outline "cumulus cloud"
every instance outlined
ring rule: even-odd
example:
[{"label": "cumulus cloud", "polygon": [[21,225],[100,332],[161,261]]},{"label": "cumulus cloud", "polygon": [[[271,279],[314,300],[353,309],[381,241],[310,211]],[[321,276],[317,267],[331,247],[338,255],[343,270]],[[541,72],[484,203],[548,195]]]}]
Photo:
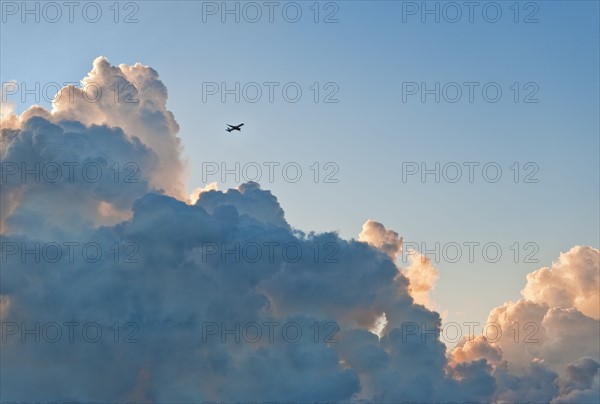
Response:
[{"label": "cumulus cloud", "polygon": [[213,182],[211,183],[210,183],[204,187],[198,187],[190,194],[188,198],[188,202],[191,204],[195,204],[198,200],[200,196],[202,193],[214,190],[214,191],[218,191],[218,186],[217,182]]},{"label": "cumulus cloud", "polygon": [[137,63],[132,66],[124,65],[112,66],[105,57],[97,57],[93,63],[93,68],[81,82],[80,87],[68,86],[59,91],[53,101],[52,115],[58,120],[77,120],[88,126],[93,124],[120,127],[130,137],[136,137],[159,156],[159,164],[150,176],[152,188],[164,190],[167,194],[180,198],[185,197],[183,181],[184,167],[180,157],[181,145],[177,135],[179,127],[172,114],[166,107],[168,95],[166,87],[160,80],[157,72],[150,67]]},{"label": "cumulus cloud", "polygon": [[209,189],[209,192],[204,191],[198,194],[197,204],[212,213],[217,207],[225,205],[235,207],[238,212],[242,214],[246,214],[257,219],[266,224],[270,224],[286,228],[290,228],[284,217],[284,211],[279,205],[275,196],[269,191],[264,191],[260,189],[260,184],[253,182],[249,182],[241,185],[236,189],[228,189],[225,193],[214,189]]},{"label": "cumulus cloud", "polygon": [[[3,346],[3,366],[12,371],[2,373],[3,396],[8,400],[87,399],[107,401],[134,396],[156,402],[249,401],[348,401],[356,399],[396,402],[406,397],[440,400],[450,397],[465,400],[471,397],[484,397],[493,390],[492,379],[484,377],[486,389],[477,382],[489,369],[482,364],[455,370],[461,374],[460,382],[445,374],[445,347],[431,337],[424,342],[417,333],[404,339],[402,324],[408,320],[434,331],[440,316],[412,302],[407,291],[408,282],[400,276],[392,261],[364,243],[343,240],[334,234],[303,234],[263,217],[254,218],[250,213],[258,199],[267,210],[276,211],[277,203],[268,192],[253,185],[208,201],[209,210],[202,207],[203,196],[194,206],[165,195],[150,193],[134,202],[132,218],[118,225],[95,228],[85,237],[101,245],[132,242],[139,246],[136,263],[115,263],[112,258],[93,264],[80,262],[57,264],[22,262],[13,254],[3,268],[2,290],[13,302],[4,321],[10,323],[42,324],[72,322],[101,324],[107,337],[89,344],[79,337],[73,344],[64,337],[57,344],[41,343],[21,343],[20,333],[10,336]],[[301,339],[292,343],[285,340],[281,325],[276,330],[273,342],[269,341],[266,327],[258,343],[236,342],[233,334],[222,343],[222,331],[202,341],[207,323],[231,330],[249,324],[293,324],[303,332]],[[277,247],[273,259],[266,253],[255,263],[233,255],[207,254],[206,244],[232,250],[247,243],[296,244],[304,254],[300,259],[285,257]],[[137,324],[137,344],[114,344],[112,324]],[[367,330],[381,311],[387,313],[388,323],[380,340]],[[315,260],[311,248],[330,244],[337,247],[332,261]],[[3,242],[25,242],[23,235],[7,234]],[[62,364],[49,375],[40,376],[57,363]],[[415,386],[415,380],[425,380],[427,389]]]},{"label": "cumulus cloud", "polygon": [[417,252],[410,252],[409,257],[411,262],[410,264],[403,273],[408,279],[410,283],[409,292],[417,304],[421,304],[431,309],[436,309],[437,305],[432,300],[430,294],[439,278],[439,272],[433,265],[430,259],[423,255]]},{"label": "cumulus cloud", "polygon": [[402,243],[403,239],[399,236],[397,232],[391,230],[387,230],[383,224],[372,220],[369,220],[363,224],[361,233],[359,235],[359,241],[362,241],[366,242],[389,255],[394,261],[402,250]]},{"label": "cumulus cloud", "polygon": [[[149,190],[156,190],[181,199],[185,198],[184,185],[185,167],[180,156],[181,146],[177,135],[179,128],[172,113],[166,108],[167,90],[154,69],[140,64],[112,66],[105,57],[99,57],[93,61],[93,68],[78,86],[69,85],[58,91],[52,103],[52,111],[34,105],[18,117],[4,102],[1,120],[0,156],[4,163],[3,170],[9,184],[3,191],[0,225],[7,226],[4,220],[21,201],[34,199],[32,193],[51,191],[61,195],[66,189],[59,186],[43,187],[34,179],[22,180],[22,174],[27,170],[35,170],[35,163],[40,165],[38,172],[44,184],[54,179],[57,164],[63,171],[58,180],[74,184],[72,193],[64,193],[65,207],[85,205],[88,210],[86,214],[91,221],[97,223],[91,211],[96,207],[74,202],[83,194],[76,189],[90,183],[82,178],[86,173],[93,177],[99,164],[102,169],[101,184],[107,189],[109,180],[115,183],[99,199],[110,197],[106,202],[112,205],[117,193],[124,192],[128,195],[111,207],[118,211],[117,218],[125,216],[120,210],[125,205],[131,205],[132,197],[139,198]],[[141,184],[137,188],[129,186],[131,180]],[[16,174],[12,174],[14,162],[19,165]],[[69,176],[69,169],[75,169],[73,176]],[[83,168],[92,170],[82,174]],[[114,175],[115,171],[121,171],[118,177]],[[41,199],[49,196],[38,194]],[[55,194],[51,200],[59,200]],[[117,187],[125,182],[127,186]]]},{"label": "cumulus cloud", "polygon": [[[55,123],[36,114],[21,123],[18,129],[2,129],[2,149],[0,153],[2,164],[2,179],[3,191],[0,200],[2,204],[0,221],[12,231],[31,234],[64,232],[71,233],[82,226],[104,224],[121,220],[127,216],[133,202],[151,189],[147,175],[155,171],[159,163],[159,158],[154,151],[142,143],[138,138],[126,136],[121,128],[95,125],[87,126],[77,121],[59,121]],[[48,203],[52,203],[52,213],[44,208]]]},{"label": "cumulus cloud", "polygon": [[[597,301],[597,297],[591,296],[591,292],[581,295],[579,299],[571,298],[557,298],[569,296],[582,289],[581,282],[578,277],[595,279],[590,273],[599,271],[598,264],[600,252],[594,248],[577,246],[561,255],[559,260],[552,269],[544,268],[527,275],[527,283],[522,293],[524,297],[516,302],[508,302],[492,310],[486,322],[500,325],[505,335],[494,343],[502,348],[504,357],[512,368],[517,370],[525,368],[537,358],[542,358],[545,364],[555,371],[560,372],[569,364],[578,360],[584,355],[600,360],[600,348],[598,344],[600,337],[599,319],[587,315],[577,309],[575,304],[588,308],[587,300]],[[548,271],[564,271],[558,275],[572,280],[559,285],[550,279],[547,284],[540,280],[540,274],[548,274]],[[551,296],[547,299],[543,299],[539,296]],[[599,293],[596,287],[595,294]]]},{"label": "cumulus cloud", "polygon": [[[379,223],[368,220],[357,240],[344,240],[335,233],[308,233],[290,226],[276,196],[252,182],[222,192],[213,186],[195,190],[191,198],[183,193],[184,172],[175,120],[166,107],[167,91],[154,70],[141,64],[113,66],[104,58],[98,58],[80,87],[68,87],[60,91],[50,111],[34,106],[21,115],[4,117],[0,141],[0,163],[93,165],[108,174],[98,179],[61,177],[59,181],[37,181],[4,171],[2,201],[0,311],[2,323],[0,384],[4,401],[263,402],[267,401],[326,402],[487,402],[496,399],[584,400],[597,390],[597,350],[592,349],[593,326],[599,324],[587,309],[592,293],[583,300],[558,298],[552,307],[535,299],[506,304],[489,314],[496,321],[540,321],[541,346],[524,348],[481,340],[461,343],[451,356],[439,340],[440,314],[428,308],[427,297],[438,276],[431,264],[417,255],[405,272],[395,264],[403,239]],[[573,267],[590,264],[598,250],[581,249],[560,260],[562,268],[589,278],[589,270]],[[112,96],[90,103],[85,88],[93,84]],[[114,181],[132,173],[123,163],[135,161],[136,182]],[[113,89],[132,90],[139,102],[127,103]],[[520,374],[512,364],[522,356],[527,363]],[[565,288],[585,287],[573,280]],[[82,244],[97,247],[82,254]],[[567,365],[560,374],[553,368],[561,364]],[[542,295],[563,296],[554,290]],[[563,337],[557,331],[572,327]],[[545,278],[536,283],[545,288]],[[62,257],[55,252],[62,245]]]},{"label": "cumulus cloud", "polygon": [[452,352],[452,359],[457,362],[468,362],[483,358],[484,358],[491,364],[497,367],[505,367],[506,363],[503,359],[503,353],[500,347],[489,344],[484,336],[481,335],[473,337],[467,337],[461,340]]},{"label": "cumulus cloud", "polygon": [[19,85],[13,80],[9,81],[3,82],[0,88],[0,121],[1,127],[6,128],[13,128],[18,125],[18,121],[17,117],[15,113],[15,103],[8,99],[8,94],[6,93],[10,93]]},{"label": "cumulus cloud", "polygon": [[[434,288],[436,283],[439,278],[439,273],[432,263],[430,259],[416,251],[411,251],[407,254],[411,263],[406,269],[398,268],[410,282],[409,293],[417,304],[421,304],[433,310],[437,308],[435,303],[431,299],[430,293]],[[359,240],[369,244],[388,255],[392,260],[396,261],[403,249],[403,239],[397,232],[385,228],[384,224],[371,220],[367,220],[363,225],[361,233],[359,235]]]},{"label": "cumulus cloud", "polygon": [[589,317],[600,320],[600,303],[598,290],[600,286],[600,261],[597,251],[589,247],[577,246],[567,252],[561,254],[557,262],[550,267],[542,268],[527,275],[527,283],[522,292],[524,298],[534,302],[560,308],[574,308]]},{"label": "cumulus cloud", "polygon": [[491,311],[486,323],[494,326],[501,334],[494,334],[491,338],[479,337],[473,340],[462,340],[452,352],[453,361],[471,361],[478,357],[484,357],[495,367],[494,374],[499,386],[494,396],[500,401],[509,402],[520,400],[536,402],[566,402],[589,403],[597,402],[600,394],[596,380],[598,376],[598,363],[600,359],[600,323],[597,318],[597,312],[591,309],[590,302],[597,302],[599,290],[597,285],[599,267],[600,251],[590,247],[575,246],[567,252],[561,254],[559,260],[551,268],[543,268],[527,275],[527,283],[522,292],[523,298],[515,302],[507,302]]}]

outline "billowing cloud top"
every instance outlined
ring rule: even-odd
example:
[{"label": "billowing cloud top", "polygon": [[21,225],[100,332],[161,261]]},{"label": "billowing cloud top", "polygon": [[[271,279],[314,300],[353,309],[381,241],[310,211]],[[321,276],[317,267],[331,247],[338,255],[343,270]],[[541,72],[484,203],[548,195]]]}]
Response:
[{"label": "billowing cloud top", "polygon": [[[529,274],[522,300],[493,309],[489,318],[507,329],[517,321],[540,327],[537,344],[516,344],[505,338],[494,343],[481,337],[462,341],[452,353],[438,340],[440,320],[427,298],[439,274],[430,261],[418,259],[405,270],[394,262],[402,247],[402,237],[374,221],[366,221],[358,240],[344,240],[334,233],[314,234],[291,228],[276,197],[253,182],[222,192],[213,187],[196,191],[191,204],[183,192],[184,172],[175,120],[166,107],[167,92],[154,69],[141,65],[113,67],[105,58],[98,58],[81,86],[61,89],[50,111],[34,106],[21,115],[3,114],[0,140],[2,171],[0,320],[2,356],[0,378],[3,401],[265,402],[328,402],[511,402],[516,401],[593,402],[598,396],[598,288],[598,249],[576,246],[551,267]],[[91,103],[84,89],[94,84],[111,96]],[[36,182],[35,163],[47,168]],[[22,163],[31,173],[22,176]]]},{"label": "billowing cloud top", "polygon": [[[34,205],[41,202],[35,197],[69,201],[63,205],[69,215],[75,215],[74,221],[87,221],[100,225],[108,215],[114,221],[127,215],[133,201],[152,189],[179,198],[184,198],[184,165],[180,156],[181,148],[177,135],[179,128],[172,113],[166,109],[167,90],[154,69],[140,64],[112,66],[104,56],[94,60],[93,68],[77,87],[71,85],[61,89],[54,98],[51,112],[35,105],[18,117],[8,111],[1,118],[0,156],[3,161],[3,182],[1,226],[10,226],[5,220],[17,204]],[[33,205],[26,214],[39,216],[40,209]],[[82,187],[93,188],[93,196],[81,191]],[[98,170],[101,178],[95,182]],[[39,174],[27,174],[27,170]],[[58,223],[45,223],[51,226]]]},{"label": "billowing cloud top", "polygon": [[522,293],[525,298],[534,302],[547,305],[551,307],[568,308],[574,307],[582,313],[595,319],[600,319],[600,305],[598,287],[600,280],[600,263],[598,259],[597,251],[591,248],[578,246],[566,253],[561,254],[558,261],[550,268],[542,268],[532,273],[527,276],[527,284]]}]

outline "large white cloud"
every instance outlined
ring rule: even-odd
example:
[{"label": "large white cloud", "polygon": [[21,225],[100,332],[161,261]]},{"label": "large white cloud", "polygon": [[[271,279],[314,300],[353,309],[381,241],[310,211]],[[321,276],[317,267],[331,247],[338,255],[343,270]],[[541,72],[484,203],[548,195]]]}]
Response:
[{"label": "large white cloud", "polygon": [[[535,299],[506,304],[489,315],[496,321],[538,321],[543,327],[543,345],[526,349],[480,340],[461,343],[452,356],[438,340],[441,317],[426,305],[438,271],[419,260],[403,271],[394,262],[403,245],[399,234],[374,221],[366,222],[358,241],[341,239],[336,233],[314,234],[291,228],[276,197],[253,182],[222,192],[213,187],[196,191],[192,205],[183,191],[184,172],[175,120],[166,107],[166,89],[153,69],[141,65],[113,67],[105,58],[98,58],[82,86],[98,85],[112,97],[115,89],[135,85],[138,102],[124,103],[122,98],[103,98],[92,104],[80,88],[65,88],[50,112],[34,106],[20,116],[2,116],[0,163],[95,163],[109,172],[111,163],[134,161],[139,169],[138,182],[115,181],[109,176],[99,181],[23,181],[16,175],[2,184],[0,316],[2,320],[2,354],[0,378],[3,401],[249,402],[254,401],[488,402],[493,399],[584,400],[597,392],[597,352],[590,348],[597,319],[587,316],[595,294],[578,281],[563,282],[565,288],[577,288],[583,298],[558,299],[556,290],[541,293],[563,303],[548,306]],[[8,248],[71,243],[97,243],[105,254],[95,263],[78,253],[72,261],[67,253],[55,263],[45,257],[35,263],[36,252],[23,255]],[[593,270],[572,267],[590,265],[598,251],[585,249],[561,258],[561,269],[593,280]],[[104,335],[95,342],[85,341],[80,328],[93,323],[100,326]],[[243,332],[249,324],[261,326],[262,337],[250,342]],[[284,324],[303,331],[297,340],[282,333]],[[53,336],[51,323],[59,326],[64,334],[54,343],[47,340]],[[73,343],[69,340],[67,321],[79,324]],[[548,285],[541,279],[528,295]],[[564,339],[555,333],[571,326]],[[561,376],[553,367],[566,364]],[[524,370],[516,370],[522,355]],[[234,332],[223,336],[223,326]]]},{"label": "large white cloud", "polygon": [[599,298],[600,276],[600,262],[597,250],[588,247],[576,246],[568,252],[561,254],[557,262],[551,267],[545,267],[531,273],[527,276],[527,283],[522,293],[525,298],[536,303],[545,304],[551,307],[566,308],[574,308],[589,317],[600,319],[600,302]]},{"label": "large white cloud", "polygon": [[180,198],[184,197],[184,187],[183,182],[184,166],[180,158],[181,144],[177,135],[179,127],[172,114],[166,107],[168,94],[166,86],[159,80],[158,73],[153,69],[138,63],[132,66],[124,65],[112,66],[105,57],[99,57],[93,61],[93,68],[81,82],[81,87],[68,86],[61,90],[54,99],[52,113],[55,120],[77,120],[89,126],[93,124],[120,127],[127,136],[140,138],[141,142],[151,148],[159,157],[159,164],[153,172],[148,175],[154,188],[162,189],[168,194]]},{"label": "large white cloud", "polygon": [[[113,66],[102,56],[93,61],[93,68],[77,87],[70,85],[60,90],[54,98],[51,112],[34,105],[17,117],[11,108],[3,108],[0,126],[3,130],[0,139],[0,155],[5,173],[1,201],[0,226],[9,226],[4,220],[18,205],[39,204],[44,199],[55,201],[55,209],[65,208],[67,214],[70,209],[81,210],[89,222],[100,224],[106,216],[114,222],[129,215],[132,201],[152,188],[181,199],[185,197],[184,183],[185,167],[180,156],[181,146],[177,135],[179,128],[171,112],[166,109],[167,90],[154,69],[140,64]],[[36,162],[39,166],[41,181],[36,181],[32,174],[24,182],[21,175],[27,170],[35,170]],[[95,177],[96,164],[100,165],[103,174],[99,182],[85,181],[83,168],[90,177]],[[95,187],[94,201],[78,201],[79,198],[88,199],[88,194],[80,191],[82,187]],[[57,164],[62,170],[58,186],[52,182]],[[39,216],[40,209],[28,209],[26,214]],[[17,174],[12,174],[15,162],[18,166]]]},{"label": "large white cloud", "polygon": [[[598,402],[600,393],[598,386],[600,354],[600,323],[590,302],[598,302],[598,279],[600,251],[590,247],[575,246],[567,252],[561,254],[559,260],[550,268],[543,268],[528,275],[526,285],[522,292],[523,298],[515,302],[507,302],[491,311],[486,324],[493,324],[496,331],[501,329],[502,335],[494,334],[488,339],[481,337],[472,340],[464,339],[452,352],[453,360],[460,362],[484,357],[495,366],[494,375],[499,383],[495,396],[497,400],[508,402],[519,400],[538,402],[561,402],[591,403]],[[578,309],[586,310],[588,316]]]}]

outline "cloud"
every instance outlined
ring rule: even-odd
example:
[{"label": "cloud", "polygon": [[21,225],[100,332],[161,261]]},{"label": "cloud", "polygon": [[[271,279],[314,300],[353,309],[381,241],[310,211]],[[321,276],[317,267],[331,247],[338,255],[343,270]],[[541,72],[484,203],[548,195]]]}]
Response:
[{"label": "cloud", "polygon": [[527,275],[527,283],[522,293],[526,299],[552,307],[565,308],[574,308],[589,317],[600,320],[600,303],[598,290],[600,286],[600,262],[597,251],[589,247],[575,246],[568,252],[561,254],[557,262],[550,267],[542,268]]},{"label": "cloud", "polygon": [[193,192],[189,195],[188,200],[189,203],[193,205],[197,202],[200,197],[200,194],[213,190],[218,192],[218,186],[217,182],[213,182],[203,187],[199,187],[195,188]]},{"label": "cloud", "polygon": [[560,389],[563,395],[570,395],[572,392],[577,391],[586,392],[591,389],[595,381],[600,365],[598,362],[593,359],[588,357],[585,357],[567,366],[565,379],[561,380]]},{"label": "cloud", "polygon": [[[159,157],[136,137],[129,137],[118,127],[90,125],[86,126],[77,121],[60,121],[54,123],[36,114],[23,121],[19,129],[3,129],[1,157],[2,169],[1,223],[12,231],[33,234],[50,234],[58,232],[70,233],[87,225],[109,224],[127,216],[133,202],[150,190],[150,178],[159,165]],[[52,212],[45,209],[47,203],[52,203]]]},{"label": "cloud", "polygon": [[361,233],[359,235],[359,240],[366,242],[389,255],[394,261],[402,249],[402,238],[395,232],[391,230],[387,230],[383,224],[372,220],[369,220],[363,224]]},{"label": "cloud", "polygon": [[460,341],[452,352],[452,356],[453,360],[459,363],[462,362],[468,362],[484,358],[491,364],[498,367],[499,366],[505,367],[506,362],[502,360],[503,354],[501,348],[488,343],[484,336],[480,335],[473,338],[465,338]]},{"label": "cloud", "polygon": [[433,310],[437,308],[437,305],[431,300],[430,293],[434,288],[436,283],[439,278],[439,272],[433,265],[430,259],[423,255],[417,252],[410,252],[409,257],[411,262],[407,269],[403,272],[410,282],[409,292],[417,304],[421,304]]},{"label": "cloud", "polygon": [[10,305],[10,301],[7,297],[0,295],[0,320],[1,320],[5,317],[8,312]]},{"label": "cloud", "polygon": [[[559,260],[550,268],[543,268],[527,275],[527,283],[522,292],[523,298],[515,302],[507,302],[491,311],[486,323],[495,325],[502,333],[489,339],[479,337],[471,341],[465,339],[459,343],[452,353],[453,361],[470,361],[478,357],[485,357],[494,367],[494,374],[499,386],[495,394],[495,399],[507,402],[519,400],[538,402],[597,402],[600,392],[596,381],[600,359],[600,323],[590,308],[589,302],[597,301],[598,288],[593,285],[597,280],[600,251],[589,247],[576,246],[567,252],[561,254]],[[590,316],[583,313],[580,309],[585,309]]]},{"label": "cloud", "polygon": [[166,86],[159,80],[158,73],[153,69],[138,63],[132,66],[122,64],[117,67],[111,65],[105,57],[97,57],[93,63],[93,69],[81,82],[81,87],[69,86],[61,90],[53,101],[53,114],[58,120],[77,119],[87,125],[96,124],[100,125],[105,124],[122,128],[125,133],[138,138],[159,156],[159,165],[151,177],[151,187],[162,189],[168,194],[180,198],[184,198],[184,187],[183,183],[184,165],[180,159],[181,145],[177,135],[179,127],[172,114],[166,107],[168,95]]},{"label": "cloud", "polygon": [[18,88],[18,84],[13,80],[3,82],[0,88],[0,127],[5,128],[13,128],[18,126],[18,120],[15,114],[15,110],[16,104],[12,101],[8,100],[8,95],[17,88]]},{"label": "cloud", "polygon": [[[1,199],[0,227],[14,228],[19,217],[22,226],[28,219],[31,227],[52,227],[57,231],[62,224],[75,227],[84,224],[112,224],[130,216],[132,202],[152,189],[181,199],[185,198],[184,186],[185,166],[180,157],[181,145],[177,135],[179,128],[172,113],[166,109],[167,90],[154,69],[140,64],[113,66],[102,56],[93,61],[93,68],[77,87],[70,85],[61,89],[54,98],[51,112],[34,105],[17,117],[12,110],[4,111],[1,119],[0,156],[3,162],[3,191]],[[64,213],[53,218],[41,217],[39,205],[48,200],[56,201],[55,210],[64,209]],[[28,170],[37,171],[37,180],[32,173],[23,182],[23,174]],[[94,181],[97,171],[101,173],[99,181]],[[93,192],[81,192],[82,188],[91,188]],[[5,221],[10,214],[13,218],[11,224]],[[58,185],[53,182],[58,177]]]},{"label": "cloud", "polygon": [[[498,323],[505,335],[494,344],[502,347],[503,355],[512,369],[524,369],[537,358],[542,358],[545,364],[555,371],[560,372],[569,364],[578,360],[583,356],[589,356],[600,360],[600,349],[597,344],[600,339],[599,322],[597,318],[591,317],[578,310],[575,305],[587,307],[586,300],[597,300],[597,296],[591,296],[592,292],[581,293],[580,298],[564,298],[580,291],[583,287],[577,277],[589,278],[593,271],[598,272],[599,251],[590,247],[576,247],[561,255],[557,264],[550,270],[546,268],[533,272],[527,276],[527,284],[523,290],[524,297],[516,302],[508,302],[490,312],[486,323]],[[540,274],[547,278],[549,271],[564,272],[559,275],[572,280],[559,285],[551,278],[546,281],[540,279]],[[540,296],[552,296],[541,300]]]},{"label": "cloud", "polygon": [[[2,373],[3,396],[8,400],[112,400],[135,396],[155,402],[179,401],[347,401],[360,398],[396,402],[406,396],[438,401],[448,396],[469,398],[467,384],[477,391],[472,397],[485,397],[478,383],[468,381],[489,370],[486,366],[462,369],[461,383],[444,374],[446,348],[432,337],[423,342],[418,334],[403,342],[402,324],[408,320],[433,330],[440,320],[437,314],[412,303],[407,290],[408,281],[400,275],[392,261],[364,243],[343,240],[333,233],[304,235],[279,223],[250,215],[258,200],[267,211],[276,211],[278,205],[269,192],[251,185],[219,196],[218,202],[209,201],[210,211],[202,206],[203,196],[195,206],[162,194],[148,193],[133,204],[133,217],[120,224],[93,228],[85,238],[102,246],[132,242],[139,246],[138,263],[115,263],[112,256],[95,264],[80,262],[58,264],[22,262],[12,254],[3,268],[2,290],[12,301],[4,322],[38,324],[77,322],[81,327],[92,322],[100,324],[106,337],[93,344],[78,339],[72,344],[64,337],[56,344],[42,343],[20,343],[21,332],[3,344],[3,366],[12,371]],[[205,244],[232,247],[250,242],[296,243],[304,254],[294,263],[277,252],[272,261],[266,253],[256,264],[231,256],[205,255]],[[211,323],[230,330],[249,324],[294,324],[304,335],[297,343],[284,340],[280,325],[273,343],[268,340],[265,326],[259,343],[235,342],[235,334],[221,343],[222,332],[203,341],[204,326]],[[133,323],[139,328],[135,335],[139,342],[125,345],[113,343],[115,322],[128,334],[123,325]],[[315,263],[311,248],[315,245],[337,245],[336,261]],[[389,320],[380,342],[365,338],[378,313],[385,312]],[[31,235],[5,234],[3,242],[45,241]],[[414,384],[417,377],[428,384],[426,392]],[[369,360],[370,351],[382,360]],[[50,376],[43,374],[60,363]]]},{"label": "cloud", "polygon": [[233,206],[240,214],[246,214],[255,218],[266,224],[271,224],[289,229],[290,228],[284,217],[284,212],[277,202],[277,198],[268,191],[262,191],[259,184],[254,182],[249,182],[241,185],[236,189],[230,189],[225,192],[214,190],[209,190],[210,192],[204,192],[200,193],[196,204],[212,213],[217,207],[226,206]]},{"label": "cloud", "polygon": [[[405,270],[398,266],[398,270],[410,281],[409,292],[417,304],[421,304],[432,310],[436,309],[436,304],[431,300],[430,293],[434,288],[439,276],[438,270],[434,267],[429,258],[415,251],[411,251],[407,253],[411,264]],[[396,261],[403,248],[403,238],[395,231],[386,229],[384,225],[378,222],[371,220],[367,220],[363,225],[361,233],[359,235],[359,240],[367,243],[388,255],[392,260]]]},{"label": "cloud", "polygon": [[[2,318],[2,398],[6,401],[45,401],[246,402],[257,401],[336,402],[488,402],[499,397],[528,397],[547,400],[585,399],[597,390],[597,352],[592,347],[598,322],[587,309],[594,296],[580,281],[563,282],[565,288],[586,291],[585,299],[552,297],[561,303],[551,307],[536,299],[504,304],[489,315],[508,328],[513,321],[539,321],[541,345],[524,347],[481,339],[460,344],[452,355],[439,340],[440,315],[428,307],[428,296],[439,274],[417,255],[405,272],[394,263],[402,247],[402,238],[376,221],[366,221],[358,240],[343,240],[336,232],[314,233],[291,228],[275,195],[252,182],[222,192],[214,187],[198,189],[190,199],[183,191],[185,168],[181,160],[177,123],[166,107],[167,91],[154,70],[141,64],[113,66],[104,58],[98,58],[80,86],[61,89],[50,111],[34,106],[19,116],[4,117],[0,141],[0,163],[26,162],[29,167],[50,164],[99,167],[105,175],[94,181],[79,175],[71,182],[65,175],[58,181],[37,181],[4,171],[2,199],[0,314]],[[599,252],[582,248],[560,257],[560,269],[591,280],[588,267]],[[91,103],[87,98],[93,84],[109,95]],[[123,164],[134,161],[135,182],[120,180],[133,172]],[[552,282],[544,279],[530,283],[539,291]],[[138,102],[123,101],[132,85]],[[550,296],[572,296],[552,290]],[[553,367],[566,366],[560,374]]]}]

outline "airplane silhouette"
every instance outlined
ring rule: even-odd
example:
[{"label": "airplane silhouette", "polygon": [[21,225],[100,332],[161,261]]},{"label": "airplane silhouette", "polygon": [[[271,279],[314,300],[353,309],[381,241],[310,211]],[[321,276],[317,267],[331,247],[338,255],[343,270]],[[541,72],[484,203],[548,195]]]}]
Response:
[{"label": "airplane silhouette", "polygon": [[227,124],[228,128],[225,129],[226,131],[231,132],[235,130],[240,131],[241,131],[241,127],[245,124],[243,123],[240,124],[236,126],[234,125]]}]

